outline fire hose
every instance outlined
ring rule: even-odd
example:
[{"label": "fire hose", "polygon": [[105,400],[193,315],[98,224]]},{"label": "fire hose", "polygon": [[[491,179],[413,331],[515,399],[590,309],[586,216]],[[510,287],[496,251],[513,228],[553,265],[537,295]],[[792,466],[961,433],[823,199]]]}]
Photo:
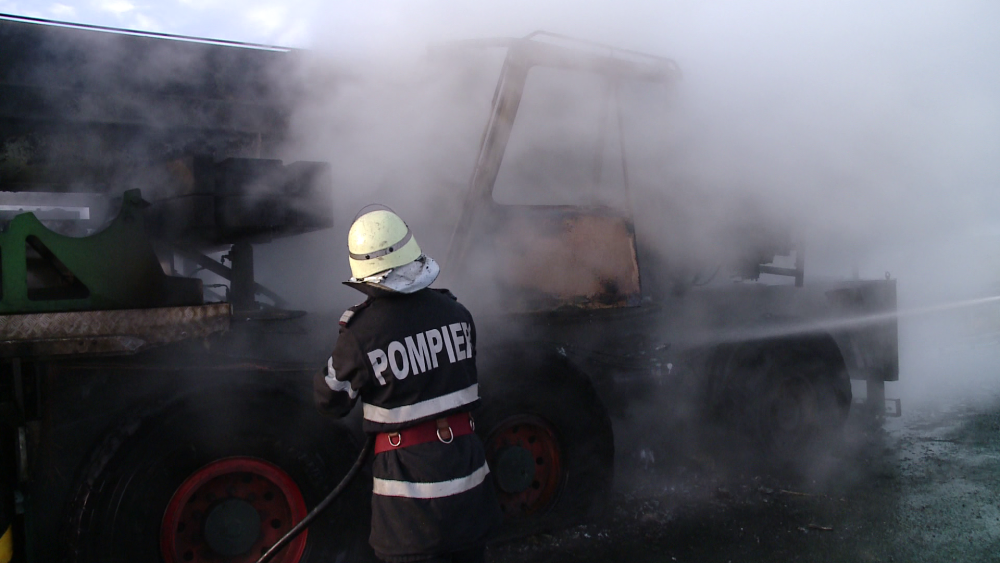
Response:
[{"label": "fire hose", "polygon": [[298,523],[282,537],[258,559],[255,563],[267,563],[282,549],[308,527],[310,523],[322,513],[347,487],[357,474],[372,450],[374,443],[374,436],[370,435],[357,459],[347,473],[334,489],[313,509]]}]

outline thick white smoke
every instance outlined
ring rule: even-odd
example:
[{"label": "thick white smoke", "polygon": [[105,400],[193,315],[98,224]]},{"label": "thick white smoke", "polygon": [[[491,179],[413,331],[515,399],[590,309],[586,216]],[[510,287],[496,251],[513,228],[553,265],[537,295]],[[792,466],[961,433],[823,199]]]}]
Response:
[{"label": "thick white smoke", "polygon": [[[373,200],[396,207],[415,227],[425,251],[443,257],[486,118],[499,61],[486,58],[486,64],[427,56],[427,46],[457,39],[522,35],[539,28],[676,59],[685,74],[670,103],[669,131],[654,140],[664,143],[665,189],[703,190],[722,202],[711,211],[738,218],[744,196],[760,200],[773,216],[789,220],[808,244],[807,278],[881,278],[886,271],[899,280],[900,309],[978,296],[1000,289],[996,226],[1000,211],[996,188],[1000,175],[1000,79],[995,70],[1000,44],[1000,6],[987,2],[832,2],[747,4],[738,2],[588,3],[561,1],[542,4],[526,2],[406,2],[341,6],[334,14],[309,9],[315,28],[305,75],[311,98],[295,116],[294,157],[332,161],[335,171],[337,228],[310,236],[309,272],[289,285],[303,305],[338,307],[354,299],[349,290],[334,288],[347,274],[342,246],[352,214]],[[941,360],[964,345],[956,335],[993,330],[990,313],[907,320],[901,326],[902,383],[889,391],[914,400],[960,390],[986,376],[987,365],[964,354]],[[289,268],[304,257],[287,253],[291,239],[261,250],[266,258]]]}]

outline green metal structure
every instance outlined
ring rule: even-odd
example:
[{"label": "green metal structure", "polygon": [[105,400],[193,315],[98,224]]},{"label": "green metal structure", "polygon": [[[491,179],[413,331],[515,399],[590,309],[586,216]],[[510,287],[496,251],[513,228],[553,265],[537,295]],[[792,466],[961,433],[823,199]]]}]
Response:
[{"label": "green metal structure", "polygon": [[2,296],[0,300],[0,314],[69,311],[147,308],[202,304],[202,280],[166,275],[144,230],[141,209],[146,205],[137,189],[124,192],[120,212],[108,227],[90,236],[78,238],[59,234],[45,227],[33,213],[25,213],[13,218],[6,232],[0,233],[0,264],[2,276]]}]

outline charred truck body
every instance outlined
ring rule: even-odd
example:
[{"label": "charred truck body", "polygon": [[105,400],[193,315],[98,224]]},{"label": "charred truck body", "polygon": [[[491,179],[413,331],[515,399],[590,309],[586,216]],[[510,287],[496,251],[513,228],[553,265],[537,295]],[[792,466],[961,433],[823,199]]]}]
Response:
[{"label": "charred truck body", "polygon": [[[839,435],[853,402],[851,379],[867,382],[866,411],[878,421],[886,414],[884,382],[898,379],[895,280],[805,282],[804,255],[788,235],[745,205],[737,216],[700,212],[710,198],[668,198],[680,187],[663,185],[668,173],[662,144],[663,108],[680,73],[674,61],[538,32],[524,39],[474,42],[464,47],[507,49],[470,185],[443,270],[447,285],[497,288],[482,309],[503,314],[479,317],[481,342],[503,342],[501,350],[482,349],[491,466],[511,528],[553,525],[600,505],[612,479],[613,440],[608,414],[651,392],[667,397],[658,433],[675,433],[678,443],[720,440],[724,450],[740,450],[739,462],[798,467]],[[705,245],[701,237],[725,242]]]},{"label": "charred truck body", "polygon": [[[4,502],[16,500],[24,528],[14,532],[15,549],[30,561],[148,561],[255,560],[337,484],[359,450],[358,435],[320,415],[313,406],[310,381],[317,362],[294,357],[294,351],[329,348],[330,342],[306,343],[301,314],[283,309],[281,300],[253,280],[253,243],[328,227],[332,188],[328,164],[273,160],[287,125],[283,75],[296,53],[0,20],[0,139],[4,231],[0,236],[4,424],[3,431]],[[287,548],[275,561],[363,559],[366,552],[364,482],[332,515]],[[193,274],[205,270],[226,287],[211,287]],[[226,264],[205,255],[223,252]]]},{"label": "charred truck body", "polygon": [[[0,482],[3,543],[28,561],[253,561],[334,487],[361,447],[357,421],[344,425],[322,418],[312,406],[311,383],[317,351],[329,351],[336,321],[285,309],[281,298],[254,280],[253,244],[328,227],[336,189],[326,164],[274,160],[287,132],[295,52],[0,20],[0,220],[0,360]],[[642,246],[643,225],[632,219],[642,177],[629,171],[642,151],[627,150],[629,84],[670,85],[678,73],[672,61],[536,36],[501,44],[508,52],[470,186],[443,271],[460,297],[482,282],[498,289],[481,313],[479,362],[486,405],[476,418],[511,533],[556,526],[600,509],[613,481],[614,444],[609,413],[636,385],[666,385],[697,407],[693,419],[739,435],[772,460],[782,460],[838,431],[852,403],[850,378],[867,380],[872,410],[882,409],[883,383],[898,377],[895,323],[895,284],[891,281],[804,284],[803,260],[782,237],[751,237],[750,250],[718,264],[754,281],[763,274],[789,276],[793,284],[710,282],[714,275],[687,277],[683,288],[654,280],[680,276]],[[557,84],[585,80],[597,86],[595,136],[572,135],[587,163],[582,173],[565,162],[517,160],[520,123],[530,123],[532,80],[553,69]],[[279,556],[278,561],[358,560],[370,556],[366,543],[369,482],[360,479],[343,499]],[[551,188],[557,193],[586,194],[584,205],[532,200]],[[770,264],[775,255],[798,255],[787,268]],[[552,171],[577,170],[569,180],[550,180]],[[863,325],[843,319],[864,315],[874,320]]]}]

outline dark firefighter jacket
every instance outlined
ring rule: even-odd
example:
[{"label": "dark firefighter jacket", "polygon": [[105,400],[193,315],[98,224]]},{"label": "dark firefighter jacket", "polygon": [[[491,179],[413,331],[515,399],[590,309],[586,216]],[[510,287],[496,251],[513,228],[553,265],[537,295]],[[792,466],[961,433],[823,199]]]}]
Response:
[{"label": "dark firefighter jacket", "polygon": [[[459,412],[473,411],[480,403],[475,362],[476,334],[471,314],[446,290],[424,289],[411,294],[384,294],[348,310],[341,319],[340,334],[329,362],[315,382],[316,402],[322,411],[340,417],[347,415],[359,397],[363,403],[364,429],[369,433],[392,431]],[[473,433],[455,437],[452,443],[430,442],[377,454],[373,463],[372,527],[370,541],[378,556],[387,561],[408,561],[456,551],[481,544],[500,517],[481,442]]]}]

